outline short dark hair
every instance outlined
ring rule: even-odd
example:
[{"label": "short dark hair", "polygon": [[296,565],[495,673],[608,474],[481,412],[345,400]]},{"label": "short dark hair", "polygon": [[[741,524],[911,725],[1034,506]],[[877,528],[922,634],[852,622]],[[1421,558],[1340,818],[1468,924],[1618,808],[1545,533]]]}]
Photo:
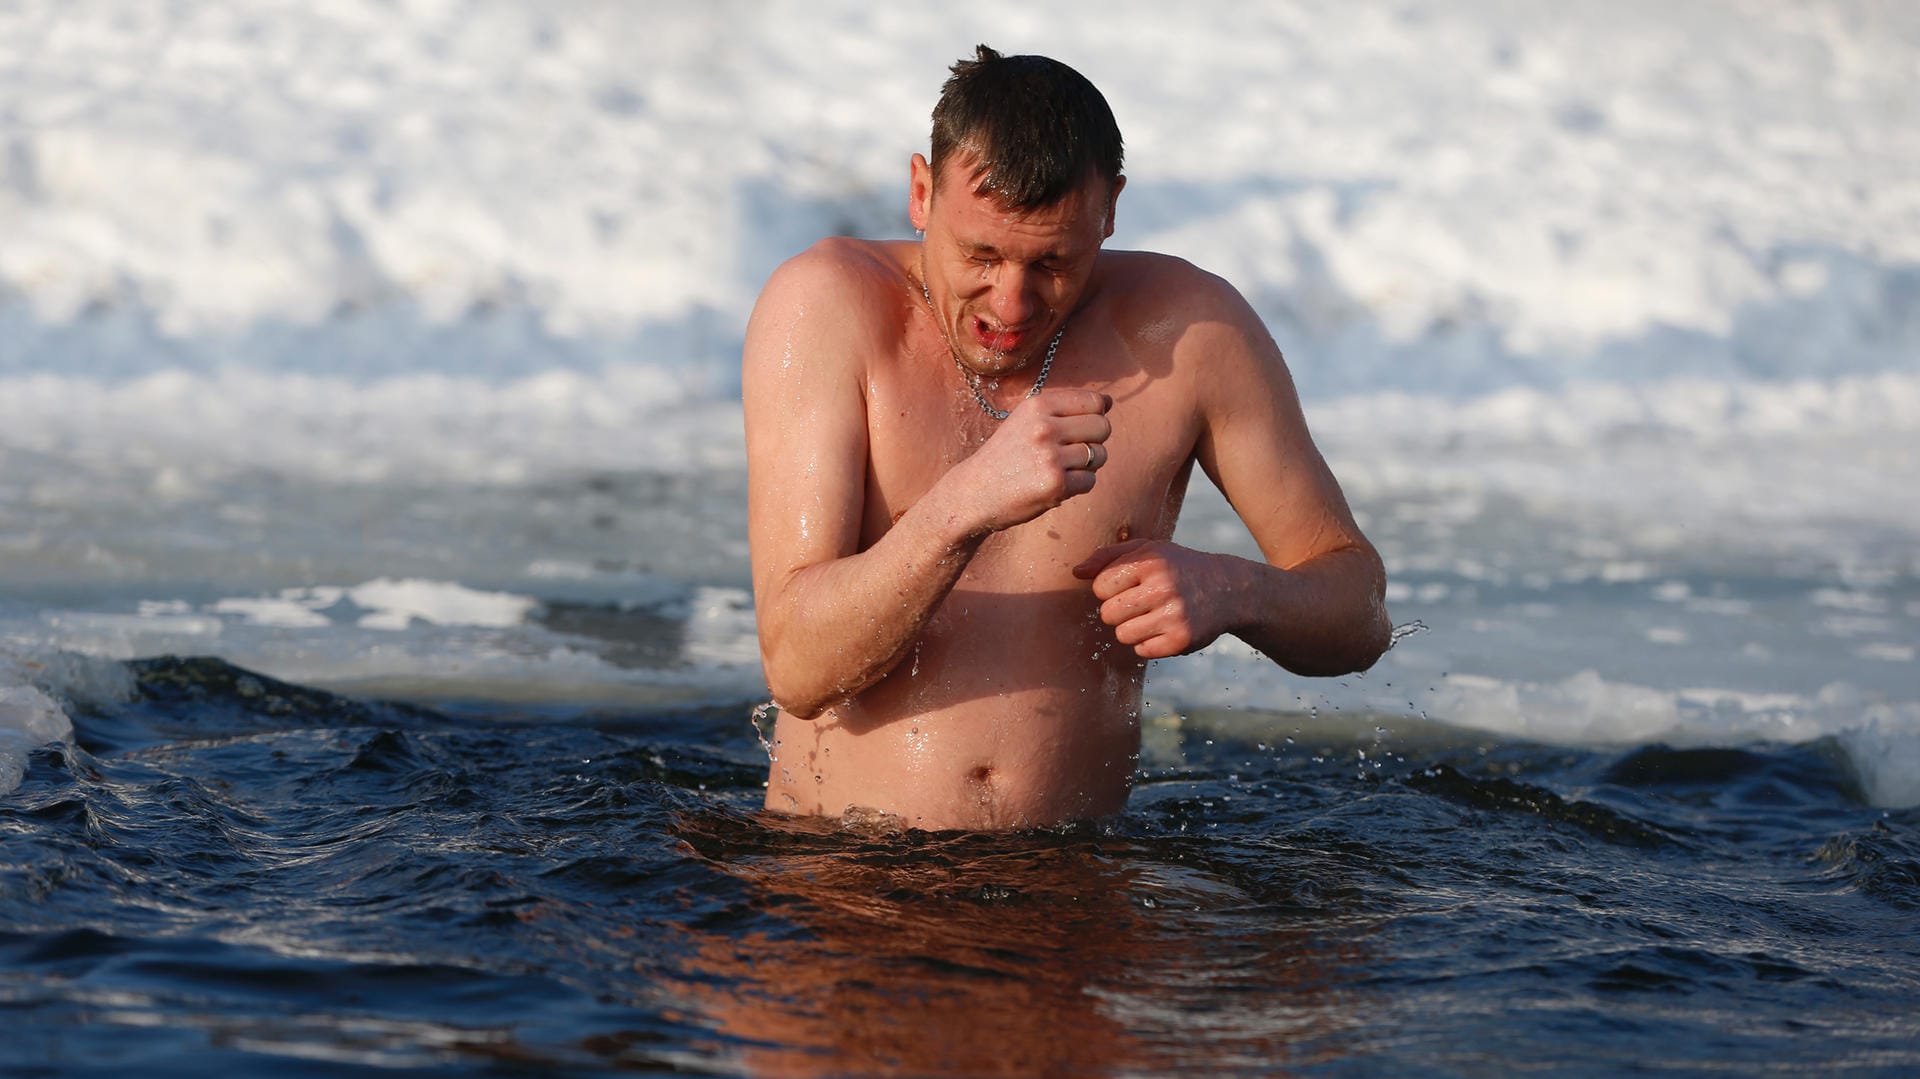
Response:
[{"label": "short dark hair", "polygon": [[1123,140],[1107,102],[1090,81],[1069,66],[1047,57],[1034,55],[1003,56],[982,43],[973,58],[956,61],[932,115],[931,165],[936,186],[944,164],[957,153],[971,157],[977,168],[974,192],[993,195],[1009,209],[1029,210],[1056,203],[1080,185],[1092,170],[1112,184],[1120,177],[1123,160]]}]

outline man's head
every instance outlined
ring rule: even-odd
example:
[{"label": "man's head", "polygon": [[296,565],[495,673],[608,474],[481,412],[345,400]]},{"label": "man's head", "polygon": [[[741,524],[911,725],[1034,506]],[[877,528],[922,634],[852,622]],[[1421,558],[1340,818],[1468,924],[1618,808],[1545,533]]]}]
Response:
[{"label": "man's head", "polygon": [[1047,57],[1028,55],[1006,57],[981,44],[974,59],[955,62],[933,114],[930,162],[937,182],[949,168],[964,168],[976,194],[991,194],[1007,209],[1032,210],[1058,202],[1093,173],[1112,186],[1122,174],[1123,141],[1107,101],[1089,81],[1069,66]]},{"label": "man's head", "polygon": [[956,63],[934,113],[932,161],[914,154],[908,211],[914,225],[925,233],[921,267],[934,315],[957,361],[981,375],[995,375],[1023,368],[1038,356],[1085,296],[1102,242],[1112,234],[1115,201],[1123,185],[1121,137],[1104,98],[1084,77],[1058,61],[1036,56],[1003,57],[982,45],[973,59]]}]

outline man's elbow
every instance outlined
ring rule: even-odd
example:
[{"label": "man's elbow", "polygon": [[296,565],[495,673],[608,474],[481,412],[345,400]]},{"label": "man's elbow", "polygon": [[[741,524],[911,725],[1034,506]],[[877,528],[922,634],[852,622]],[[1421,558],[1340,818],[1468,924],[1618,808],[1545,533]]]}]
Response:
[{"label": "man's elbow", "polygon": [[785,712],[801,720],[812,720],[828,709],[836,698],[831,688],[806,677],[806,668],[792,657],[785,656],[779,646],[763,643],[761,653],[763,670],[773,702]]},{"label": "man's elbow", "polygon": [[827,710],[831,703],[831,698],[825,695],[805,696],[784,692],[779,688],[772,685],[769,679],[773,703],[786,713],[800,720],[811,721],[816,719]]},{"label": "man's elbow", "polygon": [[1356,673],[1368,670],[1380,659],[1391,646],[1392,634],[1391,623],[1383,602],[1375,602],[1363,628],[1354,637],[1349,669],[1343,673]]},{"label": "man's elbow", "polygon": [[789,666],[779,660],[777,653],[762,646],[762,667],[767,686],[774,703],[787,713],[802,719],[813,719],[820,709],[815,705],[811,695],[789,671]]},{"label": "man's elbow", "polygon": [[1292,673],[1307,677],[1328,678],[1363,672],[1371,668],[1387,650],[1391,630],[1382,619],[1380,632],[1375,633],[1371,627],[1361,631],[1343,634],[1330,634],[1319,642],[1320,646],[1310,653],[1295,657],[1293,662],[1282,664]]},{"label": "man's elbow", "polygon": [[1392,645],[1392,626],[1384,600],[1385,574],[1377,556],[1368,550],[1373,566],[1363,593],[1350,609],[1350,616],[1326,627],[1317,647],[1298,664],[1288,668],[1295,673],[1311,677],[1335,677],[1362,672],[1372,668]]},{"label": "man's elbow", "polygon": [[783,703],[783,699],[776,694],[773,699],[775,705],[779,707],[783,712],[797,719],[810,722],[819,718],[826,710],[826,704],[809,702],[796,705]]},{"label": "man's elbow", "polygon": [[1349,635],[1350,641],[1349,667],[1344,673],[1356,673],[1370,669],[1392,645],[1392,623],[1385,603],[1386,575],[1384,564],[1378,553],[1369,546],[1367,550],[1370,571],[1356,627]]}]

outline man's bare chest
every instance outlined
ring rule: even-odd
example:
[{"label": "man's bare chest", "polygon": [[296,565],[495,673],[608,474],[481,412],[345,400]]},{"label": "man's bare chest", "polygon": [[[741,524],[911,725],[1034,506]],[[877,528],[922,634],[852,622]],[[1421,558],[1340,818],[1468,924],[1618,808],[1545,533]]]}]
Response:
[{"label": "man's bare chest", "polygon": [[[982,552],[988,563],[1039,559],[1071,565],[1101,546],[1130,538],[1170,538],[1191,467],[1197,436],[1191,405],[1172,387],[1122,371],[1113,377],[1069,378],[1049,382],[1051,388],[1087,388],[1106,393],[1115,401],[1107,416],[1113,427],[1093,490],[1071,498],[1040,517],[993,538]],[[1000,431],[1002,422],[986,415],[955,371],[948,378],[871,379],[867,388],[868,459],[861,545],[871,545],[954,467],[975,453]],[[1016,374],[998,396],[1004,406],[1017,401],[1029,378]]]}]

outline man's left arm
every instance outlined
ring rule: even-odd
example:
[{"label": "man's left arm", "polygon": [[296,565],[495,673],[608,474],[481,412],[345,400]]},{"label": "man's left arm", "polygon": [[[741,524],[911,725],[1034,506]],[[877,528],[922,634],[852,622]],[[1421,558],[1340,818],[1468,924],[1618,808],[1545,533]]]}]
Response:
[{"label": "man's left arm", "polygon": [[1337,482],[1310,437],[1293,383],[1276,343],[1238,292],[1222,280],[1193,270],[1188,328],[1175,348],[1175,369],[1191,377],[1201,425],[1196,457],[1248,527],[1263,553],[1261,561],[1195,550],[1166,541],[1140,539],[1103,548],[1075,569],[1102,601],[1101,618],[1144,659],[1196,652],[1225,632],[1236,635],[1291,671],[1308,676],[1334,676],[1368,668],[1387,648],[1391,630],[1384,604],[1385,571],[1379,555],[1357,527]]}]

